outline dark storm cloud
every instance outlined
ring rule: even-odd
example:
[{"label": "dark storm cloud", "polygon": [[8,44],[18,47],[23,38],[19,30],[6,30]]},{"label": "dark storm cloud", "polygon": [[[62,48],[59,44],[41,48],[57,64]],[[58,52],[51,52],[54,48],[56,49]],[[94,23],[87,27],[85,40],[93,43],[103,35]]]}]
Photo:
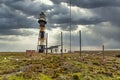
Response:
[{"label": "dark storm cloud", "polygon": [[[80,7],[85,8],[95,8],[100,7],[113,6],[120,6],[120,0],[71,0],[71,5]],[[70,0],[50,0],[56,4],[60,4],[62,2],[70,3]]]},{"label": "dark storm cloud", "polygon": [[[106,20],[101,18],[93,17],[91,18],[82,18],[75,20],[74,21],[71,17],[71,23],[74,25],[81,25],[79,24],[84,25],[96,24],[99,23],[107,21]],[[51,20],[52,21],[48,21],[51,23],[62,24],[69,24],[70,22],[70,17],[65,15],[64,16],[66,17],[60,16],[56,18],[53,17]]]},{"label": "dark storm cloud", "polygon": [[47,5],[39,3],[36,3],[30,0],[25,1],[27,0],[23,0],[21,1],[14,2],[8,3],[6,3],[6,5],[16,10],[20,10],[22,12],[26,14],[36,16],[34,17],[38,18],[38,14],[42,11],[44,11],[48,10],[52,8],[52,6]]},{"label": "dark storm cloud", "polygon": [[[79,18],[80,17],[85,16],[82,14],[83,15],[76,14],[78,15],[73,15],[76,13],[74,12],[71,13],[72,14],[70,17],[70,11],[69,8],[63,5],[57,4],[58,5],[54,4],[53,10],[52,10],[48,13],[46,12],[47,17],[48,19],[48,23],[49,25],[48,26],[52,28],[59,27],[64,30],[69,30],[70,22],[70,18],[71,20],[71,25],[75,27],[72,27],[72,30],[76,30],[79,24],[80,25],[88,25],[97,24],[103,22],[107,21],[103,19],[98,16],[96,16],[90,17],[88,13],[88,17]],[[57,26],[53,25],[56,24],[57,24]],[[74,19],[77,17],[78,19]]]},{"label": "dark storm cloud", "polygon": [[98,24],[99,23],[107,21],[101,18],[89,18],[87,19],[80,19],[76,21],[70,21],[74,23],[72,24],[77,24],[80,25],[78,24],[85,25]]},{"label": "dark storm cloud", "polygon": [[[33,2],[35,1],[33,0],[34,1],[30,0],[25,1],[27,0],[1,0],[0,3],[0,28],[1,30],[6,29],[4,30],[8,29],[12,29],[27,28],[39,28],[36,26],[40,26],[39,25],[36,20],[34,20],[26,17],[34,16],[32,17],[36,19],[37,19],[39,14],[39,12],[44,11],[46,14],[48,22],[49,25],[48,25],[48,29],[56,27],[61,27],[61,29],[68,30],[69,26],[70,18],[69,14],[70,16],[69,10],[68,8],[59,4],[47,5]],[[73,18],[71,18],[72,26],[73,26],[72,29],[74,30],[78,27],[76,26],[80,24],[84,25],[95,24],[105,21],[103,19],[94,17],[92,18],[82,18],[81,20],[81,18],[77,20],[73,20]],[[55,26],[54,24],[58,24],[60,26]],[[49,12],[46,11],[50,10],[49,11]]]},{"label": "dark storm cloud", "polygon": [[[94,32],[94,34],[99,35],[102,37],[106,38],[107,40],[111,40],[112,39],[119,42],[120,41],[120,37],[118,37],[120,33],[120,28],[116,26],[111,25],[113,24],[108,23],[105,23],[101,24],[95,25],[91,27],[89,25],[89,29],[93,31],[91,32]],[[107,24],[108,24],[108,25],[107,26]],[[109,24],[110,24],[110,25],[109,26]]]},{"label": "dark storm cloud", "polygon": [[92,11],[101,17],[102,18],[109,21],[110,22],[114,25],[116,26],[120,26],[120,21],[119,23],[120,19],[120,7],[107,7],[105,8],[104,6],[103,8],[95,9]]},{"label": "dark storm cloud", "polygon": [[28,16],[21,12],[17,10],[13,9],[9,7],[4,4],[1,4],[0,13],[0,29],[12,29],[27,28],[31,28],[35,26],[33,23],[34,23],[37,21],[30,19],[27,18]]},{"label": "dark storm cloud", "polygon": [[29,31],[24,29],[18,30],[20,29],[7,29],[9,30],[5,29],[7,30],[3,29],[1,30],[0,31],[0,35],[5,35],[3,36],[8,35],[10,35],[23,36],[35,35],[37,34],[31,31],[33,30]]},{"label": "dark storm cloud", "polygon": [[[27,17],[33,16],[33,18],[37,17],[36,16],[35,14],[39,15],[40,10],[41,12],[41,7],[39,4],[38,7],[34,6],[35,4],[30,1],[29,0],[27,4],[25,0],[4,0],[0,1],[0,2],[0,34],[3,35],[23,35],[21,36],[30,35],[32,34],[28,31],[27,33],[23,33],[19,32],[19,29],[18,31],[17,29],[23,28],[39,28],[36,26],[40,26],[39,25],[35,19],[30,18]],[[30,5],[34,7],[30,8]],[[16,29],[17,30],[16,30],[13,31],[12,29]],[[41,5],[44,6],[46,5]]]},{"label": "dark storm cloud", "polygon": [[94,34],[101,35],[101,37],[103,37],[107,40],[103,41],[106,42],[106,43],[110,41],[111,41],[108,45],[111,49],[111,47],[115,48],[118,47],[119,49],[120,45],[120,37],[118,37],[120,34],[120,21],[119,23],[120,19],[120,14],[119,16],[120,12],[120,7],[104,7],[100,8],[94,9],[92,11],[102,18],[108,21],[108,23],[104,23],[96,25],[93,26],[95,27],[90,27],[88,28],[94,32]]},{"label": "dark storm cloud", "polygon": [[[73,19],[71,19],[71,30],[73,30],[73,31],[76,30],[78,28],[78,25],[94,25],[102,22],[106,22],[106,20],[99,18],[78,19],[78,20],[73,20]],[[50,28],[56,28],[56,27],[60,27],[62,30],[69,31],[70,30],[70,21],[69,21],[69,18],[51,19],[50,23],[52,23],[52,24],[47,24],[47,26],[49,26]],[[54,23],[56,23],[54,24]],[[56,25],[55,25],[56,24]]]},{"label": "dark storm cloud", "polygon": [[14,28],[22,28],[20,27],[24,28],[28,28],[29,26],[29,28],[33,27],[37,28],[35,26],[37,25],[38,27],[37,21],[36,21],[32,19],[28,19],[27,17],[32,16],[37,19],[39,14],[41,11],[45,11],[49,9],[50,7],[50,6],[42,4],[42,5],[39,3],[33,3],[33,2],[29,0],[25,1],[27,0],[4,0],[6,1],[1,1],[0,8],[0,16],[1,20],[0,18],[2,25],[1,23],[0,27],[2,26],[6,26],[3,28],[9,28],[7,27]]}]

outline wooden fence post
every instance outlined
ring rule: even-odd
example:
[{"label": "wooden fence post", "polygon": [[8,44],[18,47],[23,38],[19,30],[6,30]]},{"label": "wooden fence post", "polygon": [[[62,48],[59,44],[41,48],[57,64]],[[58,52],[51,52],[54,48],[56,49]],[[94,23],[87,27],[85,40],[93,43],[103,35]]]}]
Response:
[{"label": "wooden fence post", "polygon": [[81,29],[79,32],[80,43],[79,41],[80,45],[80,58],[82,56],[81,53]]},{"label": "wooden fence post", "polygon": [[61,31],[61,56],[63,56],[63,35]]},{"label": "wooden fence post", "polygon": [[48,53],[48,33],[46,33],[46,57]]},{"label": "wooden fence post", "polygon": [[105,59],[104,50],[104,44],[102,47],[102,55],[103,59]]}]

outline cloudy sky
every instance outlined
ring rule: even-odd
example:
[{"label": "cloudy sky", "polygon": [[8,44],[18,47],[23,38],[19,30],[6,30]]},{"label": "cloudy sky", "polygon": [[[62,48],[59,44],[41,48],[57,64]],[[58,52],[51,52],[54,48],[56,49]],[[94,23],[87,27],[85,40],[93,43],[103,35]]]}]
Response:
[{"label": "cloudy sky", "polygon": [[70,16],[70,0],[0,0],[0,51],[24,51],[27,49],[36,49],[37,47],[38,34],[39,30],[39,25],[37,21],[39,16],[39,14],[42,10],[46,15],[48,24],[46,26],[46,33],[49,33],[49,46],[54,45],[60,44],[60,32],[62,31],[64,35],[64,47],[68,49],[69,49],[69,34],[70,26],[69,28],[70,22],[69,24],[70,20],[71,19],[72,39],[72,50],[78,50],[79,48],[79,39],[78,34],[79,30],[82,30],[82,43],[83,49],[89,49],[87,50],[94,49],[101,49],[101,47],[104,43],[106,49],[119,49],[120,47],[120,36],[119,38],[120,32],[120,0],[71,0],[71,17]]}]

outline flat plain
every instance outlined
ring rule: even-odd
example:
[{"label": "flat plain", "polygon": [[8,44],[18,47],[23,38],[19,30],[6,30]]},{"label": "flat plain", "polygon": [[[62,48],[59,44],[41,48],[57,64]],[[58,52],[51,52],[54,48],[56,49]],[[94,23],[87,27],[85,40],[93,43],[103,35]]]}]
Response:
[{"label": "flat plain", "polygon": [[116,55],[120,55],[120,51],[105,51],[105,59],[103,59],[102,52],[100,51],[83,51],[82,53],[82,57],[80,57],[78,52],[74,53],[66,53],[62,56],[59,54],[48,54],[48,55],[36,53],[35,56],[29,57],[25,57],[25,52],[0,52],[0,80],[120,80],[120,58],[118,57],[116,57]]}]

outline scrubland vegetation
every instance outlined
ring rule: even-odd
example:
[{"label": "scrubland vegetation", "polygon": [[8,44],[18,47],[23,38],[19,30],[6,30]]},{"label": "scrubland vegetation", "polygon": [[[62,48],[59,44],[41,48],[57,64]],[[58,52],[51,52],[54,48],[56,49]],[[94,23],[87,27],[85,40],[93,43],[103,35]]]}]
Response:
[{"label": "scrubland vegetation", "polygon": [[78,53],[66,54],[64,54],[62,58],[59,54],[48,54],[47,58],[44,54],[36,54],[35,56],[27,58],[25,57],[25,53],[12,53],[8,52],[8,53],[1,52],[0,55],[0,80],[120,80],[120,59],[119,57],[107,56],[106,54],[105,58],[107,59],[103,60],[101,54],[99,53],[100,54],[94,53],[96,54],[90,54],[83,52],[82,54],[82,58],[80,57]]}]

